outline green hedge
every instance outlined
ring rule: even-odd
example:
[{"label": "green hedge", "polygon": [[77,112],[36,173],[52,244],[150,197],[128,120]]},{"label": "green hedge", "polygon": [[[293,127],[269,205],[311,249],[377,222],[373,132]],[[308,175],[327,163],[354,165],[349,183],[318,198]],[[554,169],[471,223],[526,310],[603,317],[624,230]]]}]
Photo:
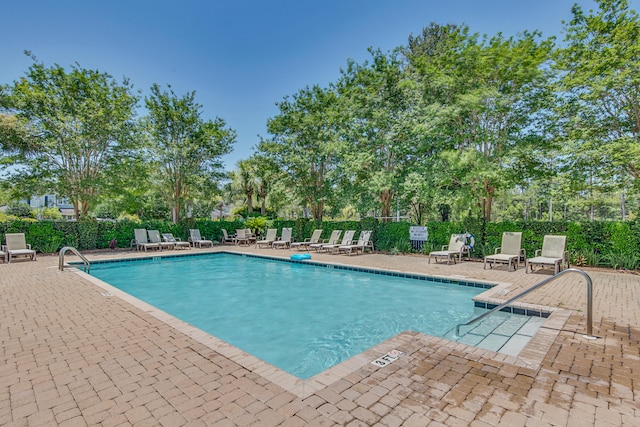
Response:
[{"label": "green hedge", "polygon": [[[578,262],[583,265],[606,266],[616,268],[637,269],[640,265],[640,221],[613,222],[609,221],[583,222],[563,222],[508,221],[497,223],[485,223],[480,220],[469,220],[461,222],[433,222],[428,224],[429,240],[422,248],[425,253],[448,243],[451,234],[469,232],[475,237],[474,257],[481,258],[499,246],[503,231],[522,231],[524,248],[530,257],[542,246],[543,235],[552,234],[566,235],[572,263]],[[237,228],[244,228],[244,222],[237,221],[186,220],[179,224],[161,221],[137,222],[128,221],[110,222],[87,220],[77,222],[20,220],[0,223],[0,237],[4,243],[4,233],[24,232],[28,243],[39,252],[52,253],[64,246],[72,246],[82,250],[106,249],[112,239],[116,239],[118,248],[128,248],[136,228],[157,229],[163,232],[170,232],[183,240],[187,240],[190,228],[199,228],[203,237],[217,241],[221,240],[223,227],[232,235]],[[366,218],[361,221],[325,221],[320,223],[304,219],[271,221],[269,226],[281,229],[285,227],[293,227],[293,239],[299,241],[310,237],[314,229],[323,228],[322,238],[327,238],[334,229],[355,230],[357,236],[361,230],[373,230],[372,238],[377,250],[394,253],[411,252],[411,243],[409,239],[409,224],[405,222],[380,222],[373,218]]]}]

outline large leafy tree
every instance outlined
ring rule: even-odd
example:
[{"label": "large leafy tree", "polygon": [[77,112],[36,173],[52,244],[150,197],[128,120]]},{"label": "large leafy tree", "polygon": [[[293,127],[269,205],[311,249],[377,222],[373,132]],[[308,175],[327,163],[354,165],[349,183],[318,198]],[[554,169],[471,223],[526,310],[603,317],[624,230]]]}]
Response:
[{"label": "large leafy tree", "polygon": [[227,127],[224,119],[204,120],[201,116],[201,105],[195,102],[195,91],[179,96],[169,86],[168,90],[163,90],[155,83],[151,89],[151,95],[145,99],[148,115],[146,122],[150,143],[149,147],[150,157],[157,173],[156,178],[166,200],[171,207],[172,221],[178,222],[185,203],[195,197],[197,189],[207,185],[215,185],[216,179],[221,176],[221,156],[230,152],[236,137],[235,131]]},{"label": "large leafy tree", "polygon": [[350,61],[343,72],[338,88],[340,95],[344,124],[344,158],[346,181],[360,192],[372,193],[378,198],[381,216],[390,218],[393,200],[406,175],[419,158],[423,149],[423,141],[430,127],[427,125],[435,115],[427,117],[415,98],[415,86],[403,71],[400,60],[395,52],[386,54],[378,50],[370,49],[372,59],[361,64]]},{"label": "large leafy tree", "polygon": [[548,149],[544,132],[544,110],[549,108],[548,74],[544,66],[553,47],[552,40],[540,40],[539,34],[526,32],[516,37],[506,38],[500,34],[489,38],[481,38],[476,34],[470,34],[466,27],[433,25],[424,31],[422,36],[410,39],[408,55],[423,85],[425,103],[446,106],[445,117],[434,141],[442,154],[440,167],[445,170],[465,172],[461,176],[450,173],[441,176],[455,176],[461,189],[476,195],[481,216],[490,221],[493,200],[497,193],[524,179],[522,173],[535,169],[544,149]]},{"label": "large leafy tree", "polygon": [[340,141],[337,130],[338,123],[336,111],[337,97],[335,91],[316,86],[303,89],[291,97],[287,97],[276,105],[281,109],[278,115],[268,120],[267,127],[273,138],[261,141],[258,151],[271,159],[285,173],[288,184],[294,190],[304,206],[309,208],[314,219],[320,221],[324,215],[325,203],[334,195],[335,171],[339,163]]},{"label": "large leafy tree", "polygon": [[601,185],[606,186],[616,182],[623,184],[630,175],[637,186],[640,182],[640,44],[640,20],[638,14],[630,9],[626,0],[597,0],[598,10],[585,13],[580,6],[574,5],[572,9],[573,17],[565,26],[565,46],[557,50],[556,65],[561,76],[559,89],[563,95],[559,116],[563,121],[564,137],[571,163],[577,170],[575,175],[587,175]]},{"label": "large leafy tree", "polygon": [[78,65],[71,66],[69,71],[58,65],[48,67],[35,61],[24,77],[1,89],[4,95],[0,98],[4,111],[0,126],[4,149],[11,154],[4,162],[14,165],[10,172],[15,187],[37,191],[52,191],[71,200],[77,217],[84,217],[103,190],[110,177],[119,174],[118,167],[123,159],[128,158],[136,142],[132,132],[134,125],[133,121],[137,99],[128,81],[117,82],[108,74],[94,70],[83,69]]}]

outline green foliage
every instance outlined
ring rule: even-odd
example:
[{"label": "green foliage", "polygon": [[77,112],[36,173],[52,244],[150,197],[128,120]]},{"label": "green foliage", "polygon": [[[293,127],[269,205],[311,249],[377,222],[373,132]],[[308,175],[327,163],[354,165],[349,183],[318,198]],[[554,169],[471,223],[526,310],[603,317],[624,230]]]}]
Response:
[{"label": "green foliage", "polygon": [[121,159],[129,156],[130,150],[136,142],[132,136],[134,110],[137,100],[128,81],[117,82],[108,74],[74,65],[68,71],[58,65],[48,67],[34,61],[25,75],[10,87],[1,107],[11,111],[16,119],[10,127],[5,126],[7,121],[0,121],[0,133],[9,144],[3,148],[16,155],[4,160],[26,167],[11,169],[11,178],[17,188],[28,189],[34,192],[39,189],[52,189],[59,195],[69,197],[79,208],[81,216],[85,216],[111,176],[115,176],[114,167]]},{"label": "green foliage", "polygon": [[377,238],[374,244],[377,249],[383,251],[389,251],[393,248],[402,251],[409,252],[411,247],[409,236],[409,230],[410,224],[403,222],[386,222],[378,224],[377,231]]},{"label": "green foliage", "polygon": [[264,217],[258,217],[251,217],[245,221],[245,227],[250,228],[254,234],[259,235],[264,233],[268,226],[268,219]]},{"label": "green foliage", "polygon": [[157,177],[165,200],[172,210],[172,222],[179,222],[181,209],[186,203],[192,193],[207,182],[209,186],[215,186],[214,179],[220,175],[221,169],[220,157],[230,152],[236,137],[235,131],[227,128],[224,120],[218,118],[214,121],[206,121],[201,118],[201,106],[195,102],[195,91],[181,96],[176,95],[171,88],[165,91],[161,90],[159,85],[154,84],[151,89],[151,95],[144,100],[149,113],[146,122],[146,126],[151,144],[149,148],[153,156],[152,162],[159,173]]},{"label": "green foliage", "polygon": [[34,213],[29,205],[25,203],[18,202],[14,202],[9,205],[5,211],[6,214],[9,215],[21,218],[35,218]]}]

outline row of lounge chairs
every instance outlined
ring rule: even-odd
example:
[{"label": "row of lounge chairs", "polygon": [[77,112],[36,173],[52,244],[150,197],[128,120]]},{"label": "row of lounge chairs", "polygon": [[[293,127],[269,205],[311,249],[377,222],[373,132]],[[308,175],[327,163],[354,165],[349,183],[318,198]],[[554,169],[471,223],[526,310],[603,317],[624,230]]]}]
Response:
[{"label": "row of lounge chairs", "polygon": [[374,247],[371,238],[372,231],[368,230],[361,231],[358,239],[354,240],[355,230],[346,230],[341,240],[342,230],[333,230],[329,238],[325,239],[321,239],[322,229],[315,229],[311,237],[299,242],[294,242],[292,238],[292,228],[283,228],[279,239],[277,236],[277,229],[268,229],[264,238],[255,242],[257,248],[292,249],[303,251],[315,250],[317,252],[324,252],[336,254],[344,252],[349,255],[360,253],[364,253],[367,248],[373,251]]},{"label": "row of lounge chairs", "polygon": [[159,250],[168,249],[191,249],[192,246],[200,248],[204,246],[213,246],[213,241],[209,240],[203,239],[198,229],[191,229],[188,241],[183,241],[179,238],[174,237],[172,233],[161,233],[157,230],[134,229],[134,239],[131,240],[130,247],[136,250],[144,250],[145,252],[149,249]]},{"label": "row of lounge chairs", "polygon": [[[515,271],[522,261],[525,265],[525,272],[534,271],[536,266],[552,266],[556,274],[566,267],[570,267],[569,255],[566,249],[566,236],[560,236],[548,235],[544,236],[542,249],[536,250],[534,258],[527,259],[526,252],[522,245],[522,232],[504,232],[502,238],[500,247],[495,248],[494,254],[485,256],[483,266],[485,270],[488,264],[491,269],[496,264],[507,264],[508,271]],[[461,260],[465,254],[469,260],[471,248],[467,241],[467,234],[453,234],[450,239],[449,244],[442,246],[441,251],[432,251],[429,255],[429,264],[433,257],[437,263],[439,259],[446,259],[448,265],[452,261]]]}]

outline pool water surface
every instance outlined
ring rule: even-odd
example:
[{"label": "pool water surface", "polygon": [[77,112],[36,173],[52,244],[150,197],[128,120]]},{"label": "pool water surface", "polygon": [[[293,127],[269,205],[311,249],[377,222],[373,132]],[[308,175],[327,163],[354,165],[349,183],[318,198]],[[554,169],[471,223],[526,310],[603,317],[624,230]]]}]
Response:
[{"label": "pool water surface", "polygon": [[471,298],[487,289],[454,283],[442,283],[276,260],[219,253],[206,255],[148,259],[132,262],[92,263],[91,270],[92,275],[188,323],[302,379],[307,379],[403,331],[410,330],[441,337],[450,336],[455,326],[468,320],[477,313]]}]

